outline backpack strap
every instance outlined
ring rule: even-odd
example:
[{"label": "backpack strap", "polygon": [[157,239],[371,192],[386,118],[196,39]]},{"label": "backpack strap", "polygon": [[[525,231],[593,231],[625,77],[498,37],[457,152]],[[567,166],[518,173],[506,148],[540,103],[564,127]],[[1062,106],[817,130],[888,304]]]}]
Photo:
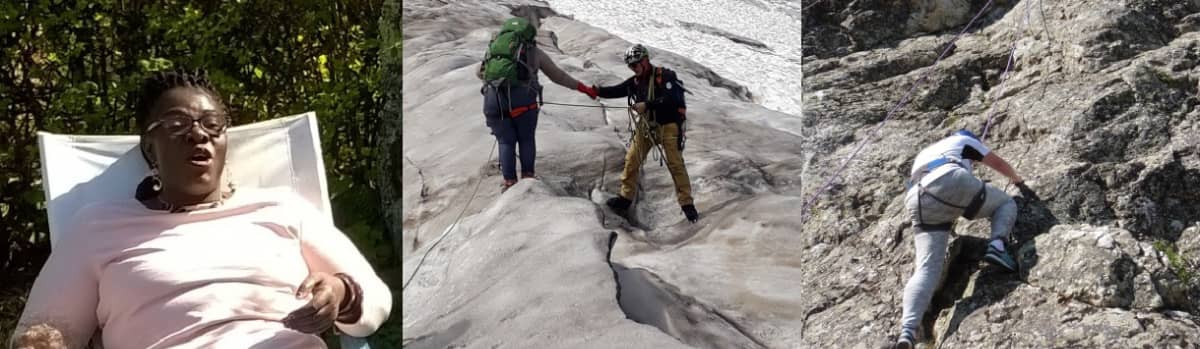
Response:
[{"label": "backpack strap", "polygon": [[[529,55],[530,53],[527,49],[527,43],[523,41],[518,44],[516,55],[515,54],[514,60],[517,64],[519,69],[524,69],[526,73],[525,80],[523,81],[529,81],[533,79],[534,71],[529,64]],[[518,80],[520,80],[520,70],[518,70]]]},{"label": "backpack strap", "polygon": [[[647,103],[655,99],[654,93],[656,85],[648,79],[647,84],[647,94],[645,100]],[[647,108],[651,115],[653,115],[653,110]],[[656,72],[661,70],[661,68],[655,68]],[[657,77],[651,77],[657,80]]]},{"label": "backpack strap", "polygon": [[[664,68],[660,67],[655,67],[655,85],[665,88],[665,83],[670,82],[664,80]],[[681,107],[676,109],[680,116],[682,121],[686,122],[687,119],[686,114],[686,108]],[[678,85],[679,83],[676,77],[674,80]],[[682,85],[679,85],[679,88],[682,88]]]}]

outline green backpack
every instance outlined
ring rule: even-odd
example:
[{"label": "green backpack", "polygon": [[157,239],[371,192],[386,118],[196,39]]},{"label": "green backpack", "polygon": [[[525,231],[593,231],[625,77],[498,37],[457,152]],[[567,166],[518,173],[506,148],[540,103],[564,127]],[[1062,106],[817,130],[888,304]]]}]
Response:
[{"label": "green backpack", "polygon": [[506,20],[501,30],[489,44],[483,63],[483,78],[489,82],[506,82],[510,83],[529,80],[530,69],[526,66],[525,58],[527,44],[532,44],[536,35],[536,29],[527,19],[517,17]]}]

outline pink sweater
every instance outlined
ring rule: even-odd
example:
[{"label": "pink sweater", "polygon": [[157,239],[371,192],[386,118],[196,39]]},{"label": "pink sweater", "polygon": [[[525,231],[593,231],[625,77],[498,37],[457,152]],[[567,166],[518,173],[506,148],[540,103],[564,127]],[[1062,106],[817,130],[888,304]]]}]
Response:
[{"label": "pink sweater", "polygon": [[35,282],[18,326],[18,336],[26,327],[44,322],[62,331],[70,347],[83,347],[96,329],[101,327],[105,349],[136,348],[304,348],[325,347],[319,337],[285,328],[281,321],[287,314],[306,305],[308,301],[293,296],[298,286],[312,272],[347,273],[363,288],[363,315],[356,324],[336,323],[336,327],[350,335],[362,337],[372,334],[389,315],[392,301],[390,291],[351,242],[315,208],[291,190],[242,190],[218,208],[176,214],[149,210],[133,199],[90,205],[80,210],[59,246],[54,249]]}]

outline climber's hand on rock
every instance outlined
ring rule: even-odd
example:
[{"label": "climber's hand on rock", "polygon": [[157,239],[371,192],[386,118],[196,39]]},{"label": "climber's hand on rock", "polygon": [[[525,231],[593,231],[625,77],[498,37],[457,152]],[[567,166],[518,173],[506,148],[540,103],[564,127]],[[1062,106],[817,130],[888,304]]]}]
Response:
[{"label": "climber's hand on rock", "polygon": [[1026,183],[1022,181],[1014,183],[1019,190],[1022,196],[1030,200],[1037,201],[1041,200],[1035,192],[1025,184]]}]

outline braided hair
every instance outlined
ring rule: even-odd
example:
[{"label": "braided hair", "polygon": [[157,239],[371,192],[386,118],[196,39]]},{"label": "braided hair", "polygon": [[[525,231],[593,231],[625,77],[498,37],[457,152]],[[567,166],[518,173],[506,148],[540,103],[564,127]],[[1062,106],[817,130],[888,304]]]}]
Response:
[{"label": "braided hair", "polygon": [[[137,124],[141,138],[139,146],[142,156],[151,169],[157,167],[146,150],[147,141],[145,130],[153,121],[150,114],[151,110],[160,97],[169,90],[179,87],[187,87],[196,88],[206,93],[220,108],[225,109],[224,102],[215,87],[209,79],[206,71],[199,69],[192,71],[178,69],[174,70],[154,72],[143,80],[140,93],[137,97],[135,112]],[[154,198],[161,192],[161,188],[154,188],[161,185],[154,176],[147,176],[138,185],[135,194],[135,198],[142,201]]]}]

